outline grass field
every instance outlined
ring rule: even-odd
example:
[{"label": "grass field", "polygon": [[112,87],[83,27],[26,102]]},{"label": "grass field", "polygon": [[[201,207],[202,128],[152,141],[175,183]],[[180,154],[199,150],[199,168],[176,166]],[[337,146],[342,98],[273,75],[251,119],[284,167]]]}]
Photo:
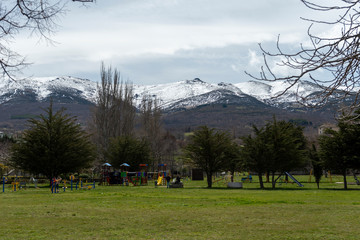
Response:
[{"label": "grass field", "polygon": [[[258,190],[258,183],[244,183],[244,189],[227,189],[222,181],[215,183],[213,189],[206,189],[206,181],[184,181],[185,189],[167,189],[163,187],[155,188],[153,184],[141,187],[100,186],[93,190],[85,190],[69,191],[53,194],[45,187],[38,189],[30,188],[12,193],[8,187],[4,193],[0,193],[0,239],[360,239],[360,186],[350,185],[348,191],[344,191],[341,184],[336,184],[341,178],[333,177],[334,184],[324,178],[319,191],[314,183],[307,183],[308,177],[299,177],[306,187],[300,188],[293,184],[283,184],[275,190]],[[355,180],[350,178],[350,182]]]}]

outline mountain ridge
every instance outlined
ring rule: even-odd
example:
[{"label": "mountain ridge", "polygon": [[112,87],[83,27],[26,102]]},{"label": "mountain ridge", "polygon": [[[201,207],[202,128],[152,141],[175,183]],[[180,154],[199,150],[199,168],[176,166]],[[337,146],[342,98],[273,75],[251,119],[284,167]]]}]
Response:
[{"label": "mountain ridge", "polygon": [[[262,126],[274,116],[284,120],[298,120],[310,124],[306,127],[314,134],[316,127],[325,122],[333,121],[334,110],[329,108],[323,110],[307,109],[297,103],[296,94],[308,95],[317,93],[320,89],[308,82],[301,82],[295,90],[292,89],[278,98],[272,98],[288,86],[280,83],[274,83],[251,81],[234,84],[222,82],[218,83],[208,83],[198,78],[156,85],[133,85],[134,100],[135,106],[139,108],[143,96],[149,96],[157,99],[163,111],[164,127],[169,130],[181,133],[202,125],[231,130],[241,134],[250,134],[253,125]],[[91,109],[95,103],[98,83],[90,80],[72,77],[50,77],[46,78],[13,81],[9,82],[0,82],[0,128],[21,130],[26,128],[26,120],[30,117],[39,116],[47,106],[51,98],[55,109],[66,108],[67,113],[77,117],[80,123],[86,126],[91,116]]]},{"label": "mountain ridge", "polygon": [[[286,103],[293,103],[298,101],[297,96],[305,97],[321,90],[319,87],[309,82],[301,82],[276,99],[275,97],[286,90],[290,84],[282,82],[266,82],[250,81],[233,84],[229,83],[221,82],[217,84],[212,83],[208,83],[198,78],[191,80],[185,80],[172,83],[153,85],[133,85],[135,104],[138,107],[144,95],[156,98],[158,99],[163,110],[168,111],[172,111],[178,108],[193,108],[201,105],[213,103],[219,101],[219,95],[224,95],[245,98],[254,98],[268,105],[275,106]],[[70,77],[54,77],[30,79],[14,81],[10,80],[0,83],[0,104],[5,104],[16,99],[27,98],[31,101],[46,101],[49,97],[66,98],[70,101],[73,99],[90,103],[95,103],[97,87],[97,83],[87,79],[78,78]],[[207,98],[203,97],[207,94]]]}]

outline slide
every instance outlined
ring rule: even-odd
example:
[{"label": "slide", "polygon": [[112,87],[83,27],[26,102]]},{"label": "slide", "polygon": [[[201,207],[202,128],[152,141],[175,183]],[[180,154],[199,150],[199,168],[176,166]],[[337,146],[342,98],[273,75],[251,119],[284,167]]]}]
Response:
[{"label": "slide", "polygon": [[161,185],[163,177],[164,176],[159,176],[157,182],[158,187],[160,185]]},{"label": "slide", "polygon": [[291,178],[298,186],[303,187],[305,186],[303,185],[294,178],[290,173],[286,172],[284,173]]}]

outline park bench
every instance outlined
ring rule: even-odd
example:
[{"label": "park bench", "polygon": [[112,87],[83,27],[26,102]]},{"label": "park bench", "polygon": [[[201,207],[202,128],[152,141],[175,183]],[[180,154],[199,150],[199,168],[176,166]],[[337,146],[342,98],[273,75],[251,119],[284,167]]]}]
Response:
[{"label": "park bench", "polygon": [[183,183],[181,182],[177,182],[179,183],[171,183],[169,187],[172,188],[183,188]]}]

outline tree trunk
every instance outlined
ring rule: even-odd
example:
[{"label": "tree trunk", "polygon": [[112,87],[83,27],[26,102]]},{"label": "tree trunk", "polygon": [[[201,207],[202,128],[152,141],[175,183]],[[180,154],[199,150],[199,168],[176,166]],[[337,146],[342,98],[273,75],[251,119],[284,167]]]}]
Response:
[{"label": "tree trunk", "polygon": [[234,175],[235,171],[231,171],[231,182],[234,182]]},{"label": "tree trunk", "polygon": [[264,185],[262,177],[262,173],[258,173],[259,181],[261,190],[262,189],[264,189]]},{"label": "tree trunk", "polygon": [[270,182],[269,179],[269,171],[267,171],[266,174],[266,182],[269,183]]},{"label": "tree trunk", "polygon": [[318,190],[319,188],[319,181],[316,181],[317,185]]},{"label": "tree trunk", "polygon": [[212,188],[212,173],[207,173],[207,178],[208,188]]},{"label": "tree trunk", "polygon": [[347,190],[347,178],[346,180],[347,173],[346,168],[344,171],[343,169],[343,173],[344,185],[344,189]]},{"label": "tree trunk", "polygon": [[272,172],[272,189],[275,189],[276,182],[275,181],[275,172]]}]

